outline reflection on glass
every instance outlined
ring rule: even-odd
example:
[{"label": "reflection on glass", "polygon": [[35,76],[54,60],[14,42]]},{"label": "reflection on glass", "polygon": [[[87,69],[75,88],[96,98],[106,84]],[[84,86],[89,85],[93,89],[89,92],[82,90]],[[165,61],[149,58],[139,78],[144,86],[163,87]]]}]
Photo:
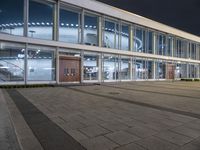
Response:
[{"label": "reflection on glass", "polygon": [[124,50],[129,50],[129,26],[127,25],[122,25],[121,40],[121,49]]},{"label": "reflection on glass", "polygon": [[190,64],[188,65],[189,75],[188,73],[189,78],[197,78],[198,76],[198,65],[194,64]]},{"label": "reflection on glass", "polygon": [[147,49],[147,53],[148,53],[152,54],[153,52],[153,32],[151,31],[149,31],[147,32],[148,36],[147,34],[148,38],[147,43],[148,44]]},{"label": "reflection on glass", "polygon": [[120,66],[121,66],[120,73],[120,79],[123,80],[129,80],[130,78],[130,70],[131,72],[130,68],[131,70],[130,65],[130,58],[122,57],[120,63],[121,63]]},{"label": "reflection on glass", "polygon": [[181,64],[181,62],[180,62],[176,64],[175,67],[175,78],[187,78],[187,64]]},{"label": "reflection on glass", "polygon": [[172,56],[173,50],[174,37],[170,36],[169,35],[168,40],[167,53],[168,56]]},{"label": "reflection on glass", "polygon": [[148,79],[153,79],[154,78],[153,75],[153,66],[154,68],[153,64],[154,66],[154,61],[152,60],[148,60],[147,63],[147,67]]},{"label": "reflection on glass", "polygon": [[84,55],[84,69],[83,67],[84,71],[84,80],[98,80],[98,70],[99,72],[98,67],[98,55],[86,53]]},{"label": "reflection on glass", "polygon": [[50,3],[45,2],[43,1],[39,2],[36,0],[30,0],[29,3],[29,20],[28,27],[29,25],[28,32],[28,36],[30,37],[43,39],[47,39],[52,40],[53,38],[53,25],[54,27],[53,15],[54,5]]},{"label": "reflection on glass", "polygon": [[0,32],[7,33],[5,34],[21,35],[22,37],[23,33],[23,24],[24,26],[23,19],[23,0],[1,0],[0,5]]},{"label": "reflection on glass", "polygon": [[20,81],[24,81],[24,55],[25,47],[24,45],[11,43],[0,42],[0,78],[0,82]]},{"label": "reflection on glass", "polygon": [[79,32],[80,25],[79,24],[79,13],[62,8],[61,10],[60,8],[60,19],[59,36],[59,40],[62,41],[70,43],[78,43],[79,36],[78,32]]},{"label": "reflection on glass", "polygon": [[163,35],[159,34],[157,37],[157,54],[160,55],[166,55],[166,39],[165,35]]},{"label": "reflection on glass", "polygon": [[87,14],[84,17],[85,21],[84,19],[85,26],[84,24],[84,42],[86,45],[90,45],[97,46],[98,44],[97,28],[98,26],[98,17],[96,16],[91,15]]},{"label": "reflection on glass", "polygon": [[104,35],[103,35],[104,37],[103,42],[103,46],[109,48],[114,48],[118,49],[119,44],[118,43],[119,39],[118,41],[119,37],[119,25],[116,23],[112,21],[105,20],[104,31]]},{"label": "reflection on glass", "polygon": [[145,30],[141,28],[137,28],[135,29],[134,38],[134,51],[138,52],[142,52],[145,53],[146,44],[145,40],[146,40]]},{"label": "reflection on glass", "polygon": [[146,74],[147,76],[148,71],[145,65],[145,60],[144,60],[140,58],[136,58],[136,62],[135,63],[136,67],[135,70],[136,68],[135,74],[136,72],[136,79],[147,79]]},{"label": "reflection on glass", "polygon": [[103,67],[104,75],[103,74],[104,80],[114,80],[118,79],[119,75],[118,76],[119,72],[118,66],[119,60],[118,62],[118,57],[111,55],[105,55],[103,59],[103,65],[104,63]]},{"label": "reflection on glass", "polygon": [[28,80],[31,81],[51,81],[55,80],[55,64],[54,49],[46,47],[33,46],[29,46],[28,51],[28,60],[27,64],[28,74]]},{"label": "reflection on glass", "polygon": [[156,64],[156,79],[165,79],[166,77],[165,78],[166,74],[166,63],[161,61],[157,61]]}]

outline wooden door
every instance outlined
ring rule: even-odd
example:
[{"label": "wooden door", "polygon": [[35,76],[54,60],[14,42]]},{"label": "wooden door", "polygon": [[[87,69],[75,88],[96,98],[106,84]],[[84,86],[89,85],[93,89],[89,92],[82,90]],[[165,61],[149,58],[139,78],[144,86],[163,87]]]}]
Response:
[{"label": "wooden door", "polygon": [[174,79],[175,75],[175,66],[172,64],[167,64],[166,70],[167,74],[167,79]]},{"label": "wooden door", "polygon": [[81,62],[79,57],[65,56],[60,56],[59,61],[59,81],[62,82],[80,82],[80,76],[81,78],[80,74],[81,70],[80,72],[80,62]]}]

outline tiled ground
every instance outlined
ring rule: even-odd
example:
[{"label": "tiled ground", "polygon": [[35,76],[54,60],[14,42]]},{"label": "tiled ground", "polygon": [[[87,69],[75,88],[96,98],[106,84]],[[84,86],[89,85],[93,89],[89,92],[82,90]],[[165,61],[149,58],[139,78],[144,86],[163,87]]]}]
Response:
[{"label": "tiled ground", "polygon": [[[51,120],[88,150],[111,150],[109,149],[123,150],[200,150],[200,82],[195,82],[128,82],[126,83],[108,84],[85,86],[73,86],[50,88],[39,88],[17,89],[24,97],[41,111],[45,115]],[[11,100],[6,92],[4,91],[11,115],[15,118],[16,116],[11,114],[13,110],[18,111],[15,105],[11,104]],[[17,132],[19,130],[23,131],[24,129],[19,126],[16,131],[20,137],[20,132]],[[30,132],[27,126],[26,130]],[[34,139],[31,136],[30,140]]]}]

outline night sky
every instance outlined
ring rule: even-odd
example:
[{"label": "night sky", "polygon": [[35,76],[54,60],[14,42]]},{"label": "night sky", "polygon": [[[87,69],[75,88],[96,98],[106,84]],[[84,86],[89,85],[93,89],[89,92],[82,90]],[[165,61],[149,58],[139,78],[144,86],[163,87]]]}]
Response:
[{"label": "night sky", "polygon": [[97,0],[107,4],[126,10],[145,17],[165,24],[182,30],[196,35],[200,37],[200,0]]}]

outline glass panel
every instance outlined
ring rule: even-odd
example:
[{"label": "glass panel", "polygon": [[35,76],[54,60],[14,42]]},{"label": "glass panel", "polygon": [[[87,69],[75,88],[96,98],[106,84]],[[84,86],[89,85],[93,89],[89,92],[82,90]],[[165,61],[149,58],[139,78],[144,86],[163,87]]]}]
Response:
[{"label": "glass panel", "polygon": [[98,64],[99,57],[98,55],[90,53],[84,53],[84,69],[83,67],[84,71],[84,80],[98,80],[99,62]]},{"label": "glass panel", "polygon": [[165,79],[166,71],[166,63],[161,61],[157,61],[156,64],[156,79]]},{"label": "glass panel", "polygon": [[196,78],[198,73],[198,65],[194,64],[189,64],[189,78]]},{"label": "glass panel", "polygon": [[141,52],[145,53],[145,52],[146,40],[145,42],[146,38],[145,30],[141,28],[136,28],[134,34],[134,51],[139,52]]},{"label": "glass panel", "polygon": [[24,58],[25,46],[20,44],[10,43],[4,42],[0,42],[0,82],[20,81],[24,81]]},{"label": "glass panel", "polygon": [[79,23],[79,14],[76,12],[75,12],[61,8],[60,11],[60,19],[59,36],[59,41],[62,41],[70,43],[78,43],[78,39],[79,39],[78,35],[79,27],[80,26]]},{"label": "glass panel", "polygon": [[159,34],[157,37],[157,54],[160,55],[165,55],[166,57],[166,51],[167,53],[166,46],[166,36],[164,35]]},{"label": "glass panel", "polygon": [[60,48],[59,51],[59,55],[63,55],[70,56],[80,57],[81,55],[79,50],[74,50],[64,49]]},{"label": "glass panel", "polygon": [[183,64],[182,62],[178,62],[176,65],[175,72],[175,78],[187,78],[187,64]]},{"label": "glass panel", "polygon": [[7,33],[5,34],[21,35],[22,37],[23,33],[23,24],[24,26],[23,19],[23,0],[1,0],[0,9],[0,32]]},{"label": "glass panel", "polygon": [[129,26],[127,25],[122,25],[121,40],[121,49],[124,50],[129,50]]},{"label": "glass panel", "polygon": [[84,17],[85,21],[84,19],[85,26],[84,24],[84,42],[86,45],[90,45],[97,46],[98,44],[97,25],[98,27],[98,18],[97,16],[93,16],[89,15],[86,14]]},{"label": "glass panel", "polygon": [[196,44],[192,43],[191,46],[191,57],[190,58],[195,60],[196,58]]},{"label": "glass panel", "polygon": [[103,59],[103,69],[104,73],[103,76],[104,80],[114,80],[118,79],[118,62],[119,64],[118,59],[116,56],[110,55],[105,55]]},{"label": "glass panel", "polygon": [[55,79],[55,64],[54,49],[49,47],[35,46],[29,46],[28,51],[28,59],[27,63],[28,75],[28,80],[31,81],[54,81]]},{"label": "glass panel", "polygon": [[147,49],[147,53],[148,53],[152,54],[153,52],[153,32],[152,31],[148,31],[147,33],[148,37],[147,43],[148,43]]},{"label": "glass panel", "polygon": [[29,3],[29,21],[28,36],[30,37],[43,39],[47,39],[52,40],[53,38],[53,24],[54,20],[53,19],[54,5],[50,3],[44,2],[43,1],[39,2],[34,0],[30,0]]},{"label": "glass panel", "polygon": [[148,78],[149,79],[153,79],[154,77],[153,76],[154,72],[153,71],[154,65],[154,61],[152,60],[148,60],[147,63],[147,72],[148,76],[147,74]]},{"label": "glass panel", "polygon": [[121,57],[121,62],[120,60],[121,66],[120,64],[121,67],[120,72],[120,76],[121,80],[130,80],[130,73],[131,69],[130,66],[131,68],[130,63],[130,58],[125,57]]},{"label": "glass panel", "polygon": [[104,36],[103,34],[104,38],[103,41],[103,46],[109,48],[118,48],[119,44],[118,46],[119,30],[119,25],[117,23],[110,21],[105,20],[105,24],[103,29],[104,31]]},{"label": "glass panel", "polygon": [[174,38],[171,36],[169,36],[168,39],[167,52],[167,53],[168,56],[172,56],[173,48],[173,44]]},{"label": "glass panel", "polygon": [[136,79],[146,79],[147,77],[147,70],[145,60],[144,60],[140,58],[136,58]]}]

